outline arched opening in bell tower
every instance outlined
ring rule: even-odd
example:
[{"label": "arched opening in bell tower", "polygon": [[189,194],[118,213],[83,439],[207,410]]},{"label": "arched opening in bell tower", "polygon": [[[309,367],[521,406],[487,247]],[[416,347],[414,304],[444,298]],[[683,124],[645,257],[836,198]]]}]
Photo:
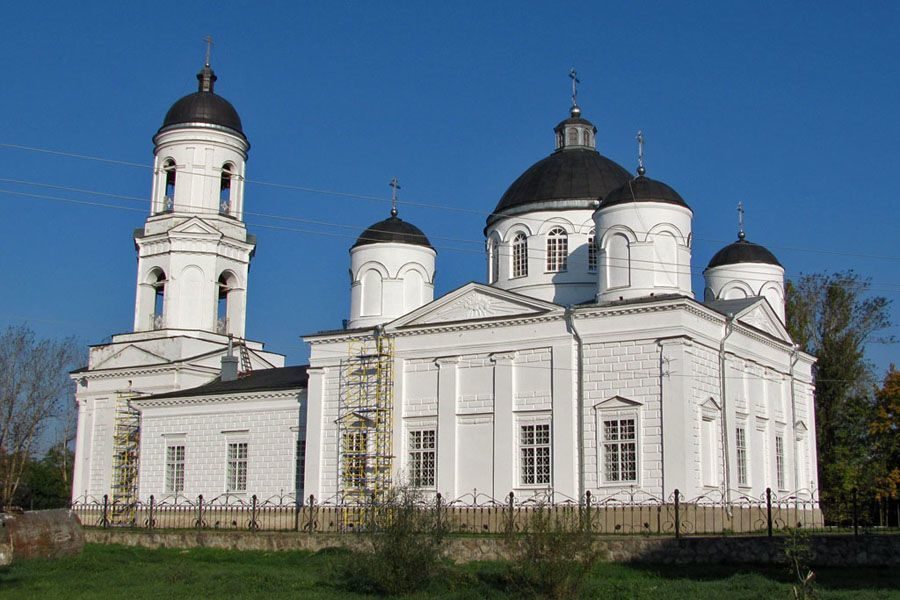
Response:
[{"label": "arched opening in bell tower", "polygon": [[215,333],[226,334],[232,331],[229,325],[229,312],[234,309],[234,304],[232,295],[235,291],[237,279],[233,273],[226,271],[221,274],[217,283],[218,293],[217,297]]},{"label": "arched opening in bell tower", "polygon": [[176,177],[176,163],[171,159],[167,159],[164,164],[163,168],[165,173],[165,187],[163,207],[163,212],[172,212],[174,209],[174,204]]},{"label": "arched opening in bell tower", "polygon": [[155,269],[150,275],[150,282],[154,291],[153,304],[153,311],[150,317],[150,329],[154,330],[165,328],[165,298],[166,276],[164,272],[160,269]]},{"label": "arched opening in bell tower", "polygon": [[232,182],[234,167],[231,163],[225,163],[222,168],[220,180],[219,207],[219,214],[227,216],[231,215],[232,211]]}]

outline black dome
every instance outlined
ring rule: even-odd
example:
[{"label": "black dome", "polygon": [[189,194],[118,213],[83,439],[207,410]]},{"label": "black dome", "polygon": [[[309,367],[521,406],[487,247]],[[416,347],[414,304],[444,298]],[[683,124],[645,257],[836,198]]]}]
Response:
[{"label": "black dome", "polygon": [[712,258],[707,269],[727,265],[743,263],[758,263],[782,266],[777,259],[769,250],[762,246],[748,241],[741,236],[739,240],[719,250]]},{"label": "black dome", "polygon": [[183,97],[174,103],[167,113],[160,131],[175,125],[193,123],[205,123],[229,128],[244,137],[241,120],[236,110],[231,103],[213,92],[213,85],[217,78],[209,66],[205,66],[196,77],[199,81],[199,91]]},{"label": "black dome", "polygon": [[659,202],[679,205],[691,209],[680,195],[672,188],[664,183],[640,175],[635,178],[625,182],[622,186],[612,191],[602,200],[600,208],[631,202]]},{"label": "black dome", "polygon": [[353,247],[378,243],[402,243],[433,248],[424,233],[417,227],[404,221],[396,216],[392,216],[371,226],[360,235]]},{"label": "black dome", "polygon": [[502,197],[487,221],[488,226],[506,214],[517,214],[529,209],[539,209],[542,203],[559,200],[584,200],[584,206],[579,208],[593,208],[593,202],[604,197],[612,190],[627,182],[629,174],[624,168],[592,149],[584,148],[560,149],[533,165],[514,181]]}]

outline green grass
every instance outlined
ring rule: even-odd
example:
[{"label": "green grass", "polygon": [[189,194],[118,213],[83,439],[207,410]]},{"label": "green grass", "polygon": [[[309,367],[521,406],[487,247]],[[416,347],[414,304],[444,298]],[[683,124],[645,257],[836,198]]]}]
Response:
[{"label": "green grass", "polygon": [[[205,549],[184,550],[170,549],[152,550],[119,546],[88,545],[80,556],[56,561],[31,561],[0,569],[0,598],[76,599],[81,598],[165,599],[170,598],[364,598],[342,589],[335,577],[340,562],[353,558],[344,551],[302,552],[245,552]],[[601,564],[595,567],[583,591],[583,597],[596,598],[737,599],[790,598],[790,586],[782,568],[707,566],[672,567]],[[845,569],[819,569],[818,578],[822,599],[900,598],[900,573],[887,569]],[[425,591],[410,598],[507,598],[503,563],[485,562],[450,568],[447,575]]]}]

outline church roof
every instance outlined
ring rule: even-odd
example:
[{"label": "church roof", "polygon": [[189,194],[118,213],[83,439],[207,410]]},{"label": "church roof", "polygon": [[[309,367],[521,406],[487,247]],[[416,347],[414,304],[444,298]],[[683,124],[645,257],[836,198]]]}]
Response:
[{"label": "church roof", "polygon": [[174,103],[166,114],[160,131],[180,124],[200,123],[216,125],[230,129],[244,137],[241,120],[234,106],[224,98],[213,91],[213,85],[217,78],[211,68],[207,65],[198,73],[199,87],[198,91],[183,97]]},{"label": "church roof", "polygon": [[219,377],[206,384],[193,388],[138,398],[137,400],[150,400],[240,393],[281,390],[307,387],[308,377],[307,371],[308,365],[282,367],[254,370],[245,376],[231,381],[222,381]]},{"label": "church roof", "polygon": [[393,213],[389,218],[374,224],[365,230],[358,238],[353,247],[378,243],[400,243],[433,248],[426,236],[418,227],[401,219]]},{"label": "church roof", "polygon": [[737,241],[721,249],[713,256],[706,269],[727,265],[745,263],[754,263],[769,264],[778,266],[782,266],[774,255],[766,248],[758,244],[747,241],[741,231],[738,241]]},{"label": "church roof", "polygon": [[624,168],[591,148],[562,148],[531,166],[511,184],[488,219],[488,225],[508,214],[513,214],[545,208],[553,208],[553,201],[564,200],[583,200],[584,206],[579,208],[594,209],[593,203],[628,181],[630,175]]},{"label": "church roof", "polygon": [[657,202],[680,205],[686,208],[691,209],[681,196],[671,187],[663,182],[651,179],[642,174],[627,181],[620,187],[610,192],[603,199],[600,206],[601,209],[610,206],[632,202]]}]

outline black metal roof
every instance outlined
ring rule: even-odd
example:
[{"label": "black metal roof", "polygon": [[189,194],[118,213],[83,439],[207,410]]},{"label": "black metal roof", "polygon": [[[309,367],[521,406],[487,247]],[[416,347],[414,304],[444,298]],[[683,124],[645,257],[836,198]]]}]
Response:
[{"label": "black metal roof", "polygon": [[371,226],[360,235],[353,247],[378,243],[402,243],[433,248],[424,233],[416,226],[404,221],[395,215],[392,216]]},{"label": "black metal roof", "polygon": [[214,395],[248,392],[271,391],[306,387],[308,382],[307,365],[301,365],[266,369],[255,370],[243,377],[230,381],[222,381],[218,378],[206,384],[194,388],[142,397],[137,400],[148,400]]},{"label": "black metal roof", "polygon": [[632,202],[659,202],[679,205],[691,209],[684,200],[675,190],[665,183],[651,179],[643,175],[640,175],[627,181],[620,187],[610,192],[605,196],[601,202],[600,208]]},{"label": "black metal roof", "polygon": [[763,297],[755,296],[750,297],[725,300],[721,299],[702,303],[706,306],[726,316],[733,315],[741,312],[747,308],[757,303]]},{"label": "black metal roof", "polygon": [[214,93],[213,84],[217,78],[212,70],[207,66],[196,75],[200,83],[198,91],[183,97],[174,103],[167,113],[160,131],[174,125],[192,123],[206,123],[229,128],[244,137],[241,120],[234,106],[224,98]]},{"label": "black metal roof", "polygon": [[538,210],[543,202],[559,200],[584,200],[584,208],[594,208],[593,203],[628,181],[630,175],[624,168],[591,148],[562,148],[534,164],[515,180],[501,198],[494,211],[487,219],[488,226],[511,210],[531,206]]},{"label": "black metal roof", "polygon": [[782,266],[775,256],[769,250],[762,246],[748,241],[741,236],[739,240],[719,250],[712,258],[707,267],[708,269],[720,266],[743,263],[754,263],[769,264],[778,266]]}]

